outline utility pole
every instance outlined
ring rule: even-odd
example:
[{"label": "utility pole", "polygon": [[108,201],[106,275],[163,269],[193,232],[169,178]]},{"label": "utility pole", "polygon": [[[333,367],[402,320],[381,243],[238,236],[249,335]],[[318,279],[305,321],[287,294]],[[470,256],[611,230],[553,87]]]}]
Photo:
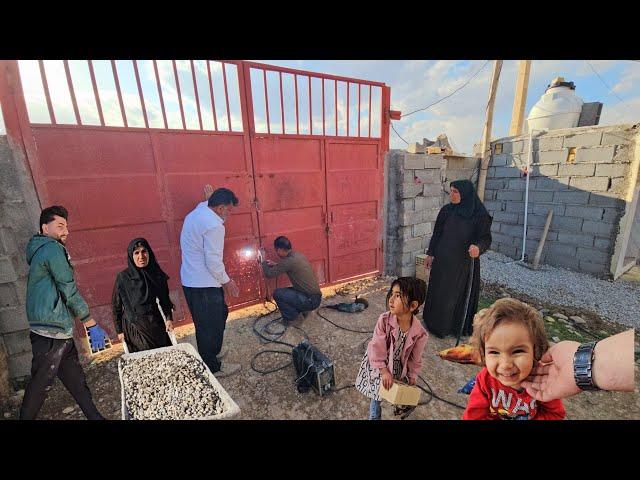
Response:
[{"label": "utility pole", "polygon": [[486,117],[481,146],[481,153],[482,157],[478,183],[478,195],[481,201],[483,201],[486,181],[487,171],[490,158],[490,139],[493,113],[498,82],[503,62],[502,60],[496,60],[494,65],[486,113]]},{"label": "utility pole", "polygon": [[511,123],[509,132],[509,136],[516,136],[522,133],[524,122],[524,115],[526,103],[529,79],[531,64],[531,60],[521,60],[519,64],[519,69],[514,100]]}]

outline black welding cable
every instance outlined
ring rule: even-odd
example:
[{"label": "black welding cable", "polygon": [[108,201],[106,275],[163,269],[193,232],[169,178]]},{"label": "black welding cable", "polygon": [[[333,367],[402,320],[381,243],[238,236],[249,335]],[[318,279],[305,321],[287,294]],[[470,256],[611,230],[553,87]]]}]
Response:
[{"label": "black welding cable", "polygon": [[318,310],[318,315],[325,320],[338,328],[355,333],[371,334],[375,331],[366,331],[349,329],[349,328],[339,325],[330,320],[326,317],[320,313],[320,309],[323,308],[328,308],[324,306],[320,306]]}]

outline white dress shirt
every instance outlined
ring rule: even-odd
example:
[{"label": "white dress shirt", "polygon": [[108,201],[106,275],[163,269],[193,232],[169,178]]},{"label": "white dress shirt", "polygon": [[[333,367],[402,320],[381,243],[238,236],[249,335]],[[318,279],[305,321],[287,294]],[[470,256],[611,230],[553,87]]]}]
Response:
[{"label": "white dress shirt", "polygon": [[223,263],[223,254],[225,231],[222,218],[209,208],[207,202],[201,202],[185,218],[182,228],[180,239],[182,255],[182,262],[180,272],[182,286],[199,288],[212,287],[218,287],[230,281]]}]

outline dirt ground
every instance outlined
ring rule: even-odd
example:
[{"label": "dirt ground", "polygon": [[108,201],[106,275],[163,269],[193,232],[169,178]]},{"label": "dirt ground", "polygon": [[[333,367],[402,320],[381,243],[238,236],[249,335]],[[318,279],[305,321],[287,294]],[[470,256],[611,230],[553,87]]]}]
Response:
[{"label": "dirt ground", "polygon": [[[229,350],[225,360],[242,364],[242,370],[232,377],[219,379],[223,386],[240,407],[241,412],[237,419],[326,420],[367,419],[369,400],[351,387],[321,397],[314,392],[298,393],[294,384],[295,374],[292,364],[274,373],[263,375],[251,370],[251,360],[255,354],[264,349],[279,349],[290,352],[290,347],[275,344],[262,345],[252,329],[255,318],[266,311],[262,305],[231,313],[226,329],[224,342]],[[353,384],[370,334],[355,333],[339,329],[314,313],[303,321],[294,324],[305,331],[310,341],[333,361],[337,388]],[[369,300],[369,308],[362,313],[348,314],[321,307],[319,312],[335,323],[356,330],[372,330],[378,317],[385,309],[385,297],[390,279],[383,277],[358,281],[324,293],[323,305],[353,300],[356,294]],[[476,374],[480,367],[453,363],[440,359],[436,352],[455,345],[455,338],[439,339],[430,335],[424,354],[422,377],[429,383],[435,395],[463,407],[469,397],[456,391]],[[636,378],[636,392],[625,393],[597,392],[584,393],[565,400],[568,420],[597,419],[640,419],[638,396],[638,378]],[[115,420],[121,418],[121,405],[117,363],[122,351],[121,345],[116,345],[111,349],[96,356],[91,364],[85,367],[89,385],[99,408],[105,417]],[[83,414],[60,382],[57,380],[39,415],[39,419],[85,419]],[[512,295],[536,306],[567,315],[581,315],[587,322],[586,328],[600,336],[624,330],[623,326],[611,323],[591,313],[555,305],[545,305],[517,295]],[[419,406],[407,420],[461,419],[462,409],[432,398],[427,405]],[[257,358],[256,367],[267,370],[290,362],[291,356],[284,354],[267,354]],[[485,285],[482,291],[481,307],[510,292],[502,287]],[[176,330],[180,342],[189,341],[195,346],[194,325],[184,325]],[[299,329],[289,327],[281,340],[294,345],[305,337]],[[0,410],[5,418],[17,419],[18,406],[6,405]],[[392,407],[383,402],[383,419],[394,419]],[[422,402],[430,398],[423,392]],[[563,331],[554,331],[554,335],[562,335]]]}]

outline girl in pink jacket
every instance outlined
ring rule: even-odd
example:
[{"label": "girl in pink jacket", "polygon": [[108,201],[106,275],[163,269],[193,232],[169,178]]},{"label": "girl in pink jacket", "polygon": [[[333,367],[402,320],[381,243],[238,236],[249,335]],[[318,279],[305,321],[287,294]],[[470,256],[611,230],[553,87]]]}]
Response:
[{"label": "girl in pink jacket", "polygon": [[359,392],[371,399],[369,419],[378,421],[381,417],[381,399],[378,392],[381,384],[387,389],[392,386],[394,379],[414,385],[422,365],[422,356],[428,336],[427,332],[416,315],[426,298],[426,286],[425,281],[411,277],[400,277],[393,282],[387,296],[388,311],[380,315],[375,327],[372,339],[362,360],[355,386]]}]

